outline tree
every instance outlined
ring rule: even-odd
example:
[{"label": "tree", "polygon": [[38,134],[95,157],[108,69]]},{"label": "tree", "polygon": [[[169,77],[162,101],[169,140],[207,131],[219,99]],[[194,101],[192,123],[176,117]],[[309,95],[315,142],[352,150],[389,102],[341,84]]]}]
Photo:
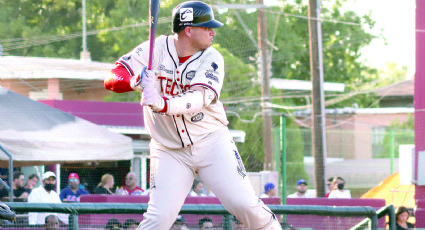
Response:
[{"label": "tree", "polygon": [[386,129],[384,137],[382,143],[384,147],[383,150],[379,154],[378,158],[390,158],[391,148],[394,148],[395,156],[397,159],[399,156],[399,145],[408,144],[414,144],[414,119],[413,115],[409,114],[405,123],[401,123],[399,119],[396,119],[392,121],[390,126]]}]

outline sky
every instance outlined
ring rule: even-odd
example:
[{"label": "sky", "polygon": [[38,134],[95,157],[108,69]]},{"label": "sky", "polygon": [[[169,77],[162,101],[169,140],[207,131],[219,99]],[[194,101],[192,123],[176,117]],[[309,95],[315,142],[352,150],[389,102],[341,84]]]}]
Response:
[{"label": "sky", "polygon": [[372,17],[376,22],[376,28],[373,32],[377,34],[383,28],[383,35],[387,40],[387,46],[383,40],[375,40],[367,47],[362,52],[362,58],[373,66],[380,68],[385,67],[387,62],[395,62],[399,66],[408,66],[408,78],[412,78],[415,71],[415,0],[405,0],[401,1],[397,0],[347,0],[346,7],[353,10],[361,15],[367,13],[370,9],[372,13]]}]

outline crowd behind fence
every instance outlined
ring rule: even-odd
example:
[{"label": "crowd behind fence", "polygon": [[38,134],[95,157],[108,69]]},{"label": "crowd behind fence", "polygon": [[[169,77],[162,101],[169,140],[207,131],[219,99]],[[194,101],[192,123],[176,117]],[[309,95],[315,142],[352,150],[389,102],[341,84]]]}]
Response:
[{"label": "crowd behind fence", "polygon": [[[378,225],[378,218],[388,217],[389,221],[389,229],[395,229],[394,220],[394,207],[390,206],[384,207],[377,211],[371,207],[341,207],[335,206],[299,205],[269,205],[272,211],[276,213],[284,229],[300,229],[300,226],[304,229],[375,229],[386,228]],[[147,204],[123,203],[81,203],[47,204],[21,203],[13,202],[15,203],[8,203],[19,215],[21,219],[25,217],[25,213],[30,212],[41,212],[64,213],[69,214],[69,225],[61,225],[61,229],[68,229],[72,230],[83,229],[105,229],[105,225],[101,224],[107,219],[138,215],[136,218],[139,222],[143,216],[141,214],[147,210]],[[220,229],[229,230],[234,229],[234,217],[226,211],[222,205],[212,204],[197,205],[189,204],[185,204],[182,208],[180,214],[187,217],[187,224],[189,229],[198,229],[197,222],[199,218],[207,216],[213,217],[217,217],[214,229]],[[3,223],[3,227],[10,229],[44,229],[43,225],[33,226],[20,222],[22,223]],[[92,223],[87,224],[84,219],[86,215],[98,216]],[[321,222],[308,221],[313,218],[305,218],[314,216],[322,218],[315,218]],[[300,225],[299,220],[303,220],[303,225]],[[355,224],[350,220],[355,219]],[[311,227],[305,227],[306,223]],[[296,220],[295,224],[290,222]]]}]

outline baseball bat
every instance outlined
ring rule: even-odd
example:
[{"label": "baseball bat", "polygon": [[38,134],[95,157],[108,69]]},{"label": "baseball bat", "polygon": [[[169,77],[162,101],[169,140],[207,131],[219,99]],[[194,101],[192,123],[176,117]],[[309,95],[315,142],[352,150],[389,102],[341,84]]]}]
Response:
[{"label": "baseball bat", "polygon": [[153,53],[155,42],[156,30],[158,18],[159,9],[160,5],[160,0],[150,0],[149,22],[149,39],[150,43],[149,48],[148,69],[149,70],[151,70],[152,66],[153,57]]}]

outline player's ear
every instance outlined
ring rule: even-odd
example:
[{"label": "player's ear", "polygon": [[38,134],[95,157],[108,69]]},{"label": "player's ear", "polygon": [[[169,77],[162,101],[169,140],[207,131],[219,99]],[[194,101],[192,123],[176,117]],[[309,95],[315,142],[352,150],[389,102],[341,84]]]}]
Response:
[{"label": "player's ear", "polygon": [[192,27],[189,26],[184,28],[184,32],[187,37],[191,37],[193,33],[193,31]]}]

